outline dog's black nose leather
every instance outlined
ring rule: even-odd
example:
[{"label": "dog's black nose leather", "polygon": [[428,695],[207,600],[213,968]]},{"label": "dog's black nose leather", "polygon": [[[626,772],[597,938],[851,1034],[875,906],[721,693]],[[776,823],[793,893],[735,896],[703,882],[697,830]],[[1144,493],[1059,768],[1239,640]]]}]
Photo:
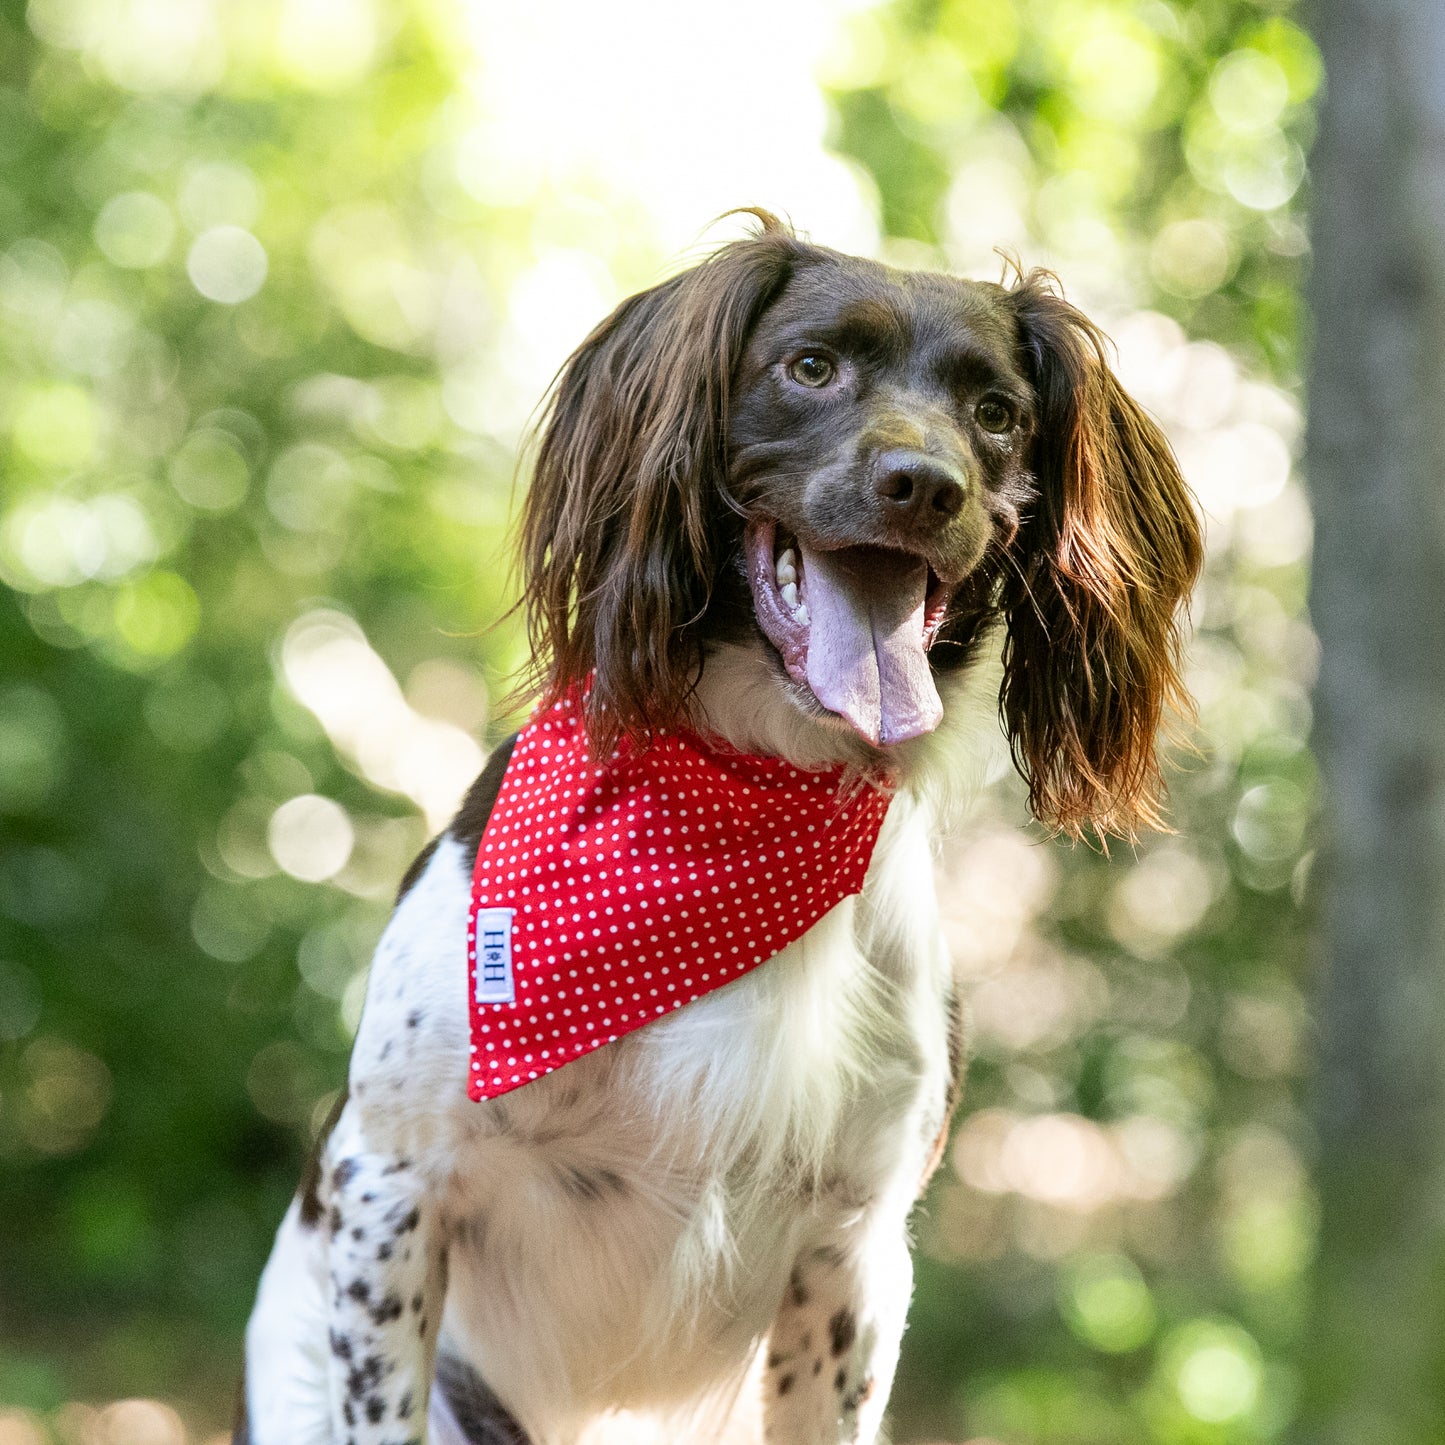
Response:
[{"label": "dog's black nose leather", "polygon": [[966,483],[962,474],[955,468],[922,452],[894,448],[879,455],[874,466],[874,491],[893,520],[924,528],[930,524],[949,520],[961,510],[965,501]]}]

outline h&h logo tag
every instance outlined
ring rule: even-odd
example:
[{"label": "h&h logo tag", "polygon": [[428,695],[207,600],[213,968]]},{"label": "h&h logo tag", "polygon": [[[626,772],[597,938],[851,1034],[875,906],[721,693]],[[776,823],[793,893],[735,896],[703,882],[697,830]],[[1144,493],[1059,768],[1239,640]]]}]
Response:
[{"label": "h&h logo tag", "polygon": [[511,1003],[515,1001],[511,940],[514,908],[495,907],[478,909],[476,916],[476,998],[478,1003],[487,1004]]}]

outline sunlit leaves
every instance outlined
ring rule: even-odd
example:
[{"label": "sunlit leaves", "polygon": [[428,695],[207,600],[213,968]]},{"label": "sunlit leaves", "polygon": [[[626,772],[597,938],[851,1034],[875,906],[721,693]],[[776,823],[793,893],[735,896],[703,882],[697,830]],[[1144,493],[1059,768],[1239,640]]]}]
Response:
[{"label": "sunlit leaves", "polygon": [[1174,1395],[1174,1401],[1192,1418],[1207,1425],[1229,1425],[1247,1418],[1261,1402],[1265,1374],[1258,1345],[1246,1331],[1228,1321],[1203,1320],[1192,1323],[1171,1334],[1162,1353],[1160,1383]]},{"label": "sunlit leaves", "polygon": [[382,17],[372,0],[282,0],[276,24],[274,59],[280,75],[306,88],[324,91],[344,88],[360,80],[372,66],[383,41]]},{"label": "sunlit leaves", "polygon": [[141,665],[168,658],[182,649],[195,632],[200,620],[200,603],[193,588],[177,573],[157,569],[124,586],[116,596],[114,618],[115,634]]},{"label": "sunlit leaves", "polygon": [[207,299],[230,305],[249,299],[259,291],[266,278],[268,259],[264,248],[254,235],[240,226],[220,225],[207,228],[192,243],[187,256],[187,272],[196,288]]},{"label": "sunlit leaves", "polygon": [[1230,279],[1238,263],[1238,245],[1228,229],[1214,219],[1195,218],[1171,222],[1163,226],[1150,245],[1150,266],[1153,279],[1164,292],[1187,299],[1198,299],[1214,293]]},{"label": "sunlit leaves", "polygon": [[1084,1256],[1074,1262],[1061,1278],[1061,1306],[1071,1330],[1093,1348],[1111,1354],[1131,1352],[1146,1343],[1154,1333],[1158,1318],[1150,1289],[1137,1267],[1126,1256]]},{"label": "sunlit leaves", "polygon": [[355,841],[354,829],[344,809],[330,799],[313,794],[303,794],[285,801],[272,815],[267,830],[269,848],[279,867],[291,876],[306,882],[320,882],[339,873],[350,857]]},{"label": "sunlit leaves", "polygon": [[1206,333],[1236,339],[1256,270],[1269,269],[1266,253],[1297,254],[1295,231],[1259,233],[1259,215],[1277,217],[1301,185],[1311,122],[1306,106],[1319,84],[1319,58],[1307,36],[1284,15],[1262,21],[1243,3],[1208,12],[1172,7],[1028,0],[993,7],[957,0],[935,6],[897,7],[892,27],[871,10],[854,22],[852,48],[823,77],[835,88],[844,124],[842,143],[880,178],[886,218],[895,234],[942,242],[961,266],[987,269],[991,252],[975,238],[998,205],[987,190],[973,209],[948,192],[949,176],[998,154],[999,118],[1006,118],[1032,154],[1031,203],[1002,243],[1043,245],[1045,258],[1091,289],[1137,304],[1149,291],[1124,282],[1133,273],[1132,232],[1154,237],[1152,277],[1177,314],[1199,318]]},{"label": "sunlit leaves", "polygon": [[[87,1291],[84,1354],[66,1359],[78,1389],[186,1388],[221,1400],[234,1346],[214,1339],[244,1316],[266,1240],[295,1180],[291,1152],[341,1077],[369,952],[397,879],[427,835],[419,804],[439,823],[480,763],[490,690],[482,671],[511,664],[512,633],[477,638],[506,603],[502,569],[485,565],[499,546],[512,458],[496,440],[462,428],[444,405],[439,364],[476,366],[479,325],[529,255],[520,240],[483,276],[484,211],[428,159],[450,133],[445,17],[396,3],[171,4],[166,0],[39,0],[0,21],[0,456],[0,1063],[0,1207],[11,1228],[3,1285],[11,1318],[79,1318],[70,1289]],[[364,620],[412,743],[401,775],[374,785],[289,690],[271,649],[318,595],[341,598]],[[363,202],[396,221],[399,247],[326,249],[326,221]],[[423,694],[464,721],[412,710],[400,687],[429,662],[453,669]],[[40,1371],[17,1398],[58,1403],[58,1373]],[[536,392],[487,419],[514,432]],[[0,1397],[27,1375],[0,1347]],[[492,350],[478,383],[492,398],[506,358]],[[365,764],[379,770],[391,737],[376,735]],[[195,1242],[227,1220],[225,1248]],[[73,1208],[51,1208],[53,1174]]]},{"label": "sunlit leaves", "polygon": [[144,269],[160,263],[169,253],[175,234],[175,222],[170,210],[160,198],[147,191],[129,191],[110,197],[96,217],[94,236],[97,244],[113,265],[129,269]]},{"label": "sunlit leaves", "polygon": [[52,796],[65,771],[69,749],[64,721],[53,698],[40,688],[21,684],[8,686],[0,694],[0,814],[26,813],[42,809]]},{"label": "sunlit leaves", "polygon": [[1160,91],[1163,58],[1159,42],[1152,30],[1119,7],[1076,7],[1060,5],[1054,8],[1048,33],[1050,46],[1061,69],[1065,95],[1081,113],[1120,126],[1145,123]]},{"label": "sunlit leaves", "polygon": [[39,383],[26,388],[15,400],[10,430],[12,446],[20,459],[40,469],[56,471],[78,467],[90,460],[96,448],[100,421],[90,394],[79,386],[61,383]]},{"label": "sunlit leaves", "polygon": [[218,428],[198,428],[173,455],[168,468],[171,483],[182,500],[202,512],[230,512],[243,501],[250,484],[250,471],[243,446],[232,434]]}]

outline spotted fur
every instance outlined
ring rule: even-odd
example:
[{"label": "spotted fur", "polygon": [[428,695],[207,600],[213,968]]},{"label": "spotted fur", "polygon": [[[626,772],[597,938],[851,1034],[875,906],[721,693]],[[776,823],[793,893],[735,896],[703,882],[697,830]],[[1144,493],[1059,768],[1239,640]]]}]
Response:
[{"label": "spotted fur", "polygon": [[[552,702],[580,687],[588,736],[602,757],[623,734],[640,744],[673,727],[695,727],[802,768],[878,761],[865,737],[880,737],[900,781],[862,889],[746,976],[508,1095],[470,1103],[465,945],[471,867],[508,758],[498,749],[448,832],[417,861],[374,957],[345,1100],[277,1240],[248,1330],[245,1423],[251,1445],[409,1445],[426,1431],[434,1445],[875,1445],[886,1406],[911,1289],[906,1220],[939,1150],[960,1068],[961,1024],[931,881],[935,838],[962,810],[1004,730],[1037,818],[1073,834],[1091,826],[1128,834],[1160,817],[1155,735],[1164,709],[1182,700],[1180,607],[1200,567],[1200,527],[1166,440],[1109,372],[1102,335],[1038,272],[1005,287],[889,268],[813,246],[761,211],[757,233],[621,305],[573,353],[544,409],[521,535],[522,585],[538,696]],[[850,682],[829,714],[799,660],[812,626],[760,549],[784,533],[815,557],[848,549],[857,578],[888,551],[937,610],[906,683],[897,733]],[[913,657],[906,635],[887,623],[877,659]],[[852,606],[887,584],[888,568],[852,586]]]},{"label": "spotted fur", "polygon": [[[930,870],[938,800],[904,786],[885,825],[865,887],[772,961],[732,985],[525,1088],[481,1104],[463,1094],[468,1045],[463,946],[475,818],[464,844],[448,831],[402,899],[375,955],[346,1098],[303,1193],[283,1224],[248,1333],[249,1428],[254,1445],[403,1445],[418,1437],[427,1399],[432,1440],[577,1445],[624,1429],[627,1442],[749,1440],[818,1445],[876,1437],[902,1333],[911,1278],[904,1229],[958,1066],[948,1022],[953,983],[939,934]],[[811,766],[838,757],[838,740],[778,698],[760,652],[728,645],[712,655],[696,703],[710,726],[740,747],[767,749]],[[950,749],[983,770],[997,676],[956,681],[944,728],[914,749],[913,773],[932,778],[928,749]],[[429,1393],[438,1349],[451,1385]]]}]

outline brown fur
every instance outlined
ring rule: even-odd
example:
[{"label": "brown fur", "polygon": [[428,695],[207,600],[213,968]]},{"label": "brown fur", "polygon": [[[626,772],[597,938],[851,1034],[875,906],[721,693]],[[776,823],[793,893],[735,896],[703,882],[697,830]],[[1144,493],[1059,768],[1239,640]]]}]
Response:
[{"label": "brown fur", "polygon": [[[760,509],[749,457],[737,462],[729,431],[769,438],[774,413],[746,391],[756,378],[748,346],[780,310],[789,325],[825,291],[848,297],[846,324],[906,359],[911,350],[956,346],[990,372],[994,389],[1030,392],[1013,452],[963,445],[982,482],[991,536],[976,546],[932,660],[940,671],[970,659],[993,617],[1007,622],[1002,719],[1037,818],[1076,837],[1087,828],[1124,835],[1163,824],[1155,738],[1167,710],[1188,708],[1180,676],[1180,611],[1201,566],[1201,538],[1192,500],[1161,430],[1124,392],[1106,363],[1103,334],[1062,298],[1048,272],[1019,273],[1009,288],[923,273],[901,273],[802,242],[775,217],[757,211],[759,230],[681,274],[620,304],[564,365],[539,427],[535,473],[523,518],[524,605],[532,643],[536,686],[546,703],[585,685],[588,732],[600,755],[624,735],[642,741],[683,721],[708,637],[739,617],[737,556],[743,516]],[[863,527],[857,538],[838,533],[832,546],[886,540],[849,492],[839,489],[834,504],[839,527]],[[940,559],[975,545],[981,514],[959,518],[951,541],[939,535]],[[858,425],[879,436],[889,423],[876,406]],[[799,456],[815,437],[794,438]]]},{"label": "brown fur", "polygon": [[1088,822],[1100,831],[1132,836],[1137,826],[1160,827],[1162,782],[1154,742],[1166,707],[1185,711],[1189,705],[1180,674],[1180,603],[1188,597],[1202,564],[1202,541],[1192,498],[1161,430],[1124,391],[1107,365],[1103,334],[1055,291],[1054,277],[1037,270],[1021,278],[1010,294],[1042,412],[1034,444],[1040,498],[1016,545],[1025,558],[1004,576],[1002,599],[1008,622],[1002,709],[1016,764],[1028,783],[1035,816],[1076,836]]},{"label": "brown fur", "polygon": [[801,246],[775,218],[759,213],[764,226],[756,238],[726,246],[700,265],[624,302],[585,340],[564,367],[543,416],[535,468],[523,521],[524,602],[544,703],[595,673],[586,704],[589,733],[600,756],[623,734],[642,739],[680,723],[701,660],[702,622],[721,563],[716,546],[727,509],[726,470],[731,378],[751,328],[770,297],[781,287]]},{"label": "brown fur", "polygon": [[321,1222],[323,1211],[321,1188],[323,1173],[323,1156],[330,1137],[339,1122],[349,1096],[349,1087],[343,1086],[331,1106],[307,1154],[298,1188],[299,1216],[302,1224],[310,1228],[315,1227]]},{"label": "brown fur", "polygon": [[448,826],[447,833],[461,844],[464,855],[470,859],[475,856],[495,805],[517,737],[513,733],[497,745],[489,755],[485,766],[468,790],[456,815]]}]

